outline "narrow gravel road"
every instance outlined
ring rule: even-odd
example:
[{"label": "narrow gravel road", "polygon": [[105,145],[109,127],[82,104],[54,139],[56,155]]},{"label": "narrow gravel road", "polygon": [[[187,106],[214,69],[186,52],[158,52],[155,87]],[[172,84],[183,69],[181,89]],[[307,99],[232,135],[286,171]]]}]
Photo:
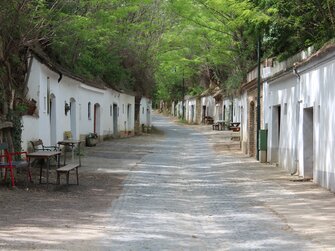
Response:
[{"label": "narrow gravel road", "polygon": [[[285,218],[270,205],[277,200],[288,201],[294,201],[295,195],[278,185],[274,185],[269,181],[254,181],[248,172],[243,171],[245,163],[239,158],[231,154],[219,155],[214,152],[207,138],[202,134],[186,127],[177,125],[162,117],[156,116],[154,120],[154,126],[165,132],[165,137],[154,143],[154,152],[145,156],[132,173],[127,177],[122,195],[114,201],[109,213],[111,218],[107,231],[109,236],[103,239],[98,245],[102,250],[261,250],[322,250],[330,246],[323,246],[318,242],[292,229]],[[254,163],[249,158],[248,167]],[[256,173],[260,171],[255,169]]]},{"label": "narrow gravel road", "polygon": [[[51,251],[55,250],[88,251],[186,250],[335,250],[335,195],[311,182],[297,182],[297,177],[290,176],[283,170],[271,165],[259,163],[237,151],[226,151],[236,146],[236,142],[226,142],[231,140],[230,132],[211,130],[210,126],[193,126],[176,124],[167,118],[157,115],[154,118],[154,124],[161,132],[124,139],[116,139],[99,143],[96,147],[86,148],[80,171],[80,185],[58,185],[54,183],[56,179],[54,170],[50,171],[52,184],[49,189],[38,181],[39,168],[34,169],[35,182],[26,188],[23,183],[18,189],[12,190],[0,185],[0,250],[36,250]],[[72,184],[75,176],[71,175]]]}]

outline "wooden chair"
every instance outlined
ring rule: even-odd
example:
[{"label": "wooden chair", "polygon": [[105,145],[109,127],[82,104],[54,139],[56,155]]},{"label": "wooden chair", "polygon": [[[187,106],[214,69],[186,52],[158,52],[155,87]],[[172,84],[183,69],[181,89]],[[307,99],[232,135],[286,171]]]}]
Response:
[{"label": "wooden chair", "polygon": [[[30,183],[32,181],[30,168],[29,164],[29,160],[27,156],[27,152],[10,152],[8,148],[8,144],[6,143],[0,143],[0,150],[3,154],[0,155],[0,160],[1,158],[0,164],[0,168],[4,168],[5,170],[4,181],[6,180],[7,176],[7,171],[9,171],[11,180],[12,187],[15,187],[15,185],[14,168],[19,169],[26,168],[27,170],[27,180],[29,176]],[[14,159],[16,158],[17,160]]]}]

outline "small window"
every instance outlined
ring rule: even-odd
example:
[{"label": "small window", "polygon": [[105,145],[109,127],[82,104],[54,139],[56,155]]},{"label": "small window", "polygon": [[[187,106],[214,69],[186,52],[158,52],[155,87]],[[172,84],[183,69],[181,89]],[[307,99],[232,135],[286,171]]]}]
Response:
[{"label": "small window", "polygon": [[125,109],[125,105],[123,103],[122,108],[122,112],[124,115]]},{"label": "small window", "polygon": [[91,102],[89,102],[88,105],[88,120],[91,120]]},{"label": "small window", "polygon": [[114,106],[110,105],[110,115],[112,118],[113,114],[113,107]]},{"label": "small window", "polygon": [[142,107],[142,114],[144,114],[144,107]]}]

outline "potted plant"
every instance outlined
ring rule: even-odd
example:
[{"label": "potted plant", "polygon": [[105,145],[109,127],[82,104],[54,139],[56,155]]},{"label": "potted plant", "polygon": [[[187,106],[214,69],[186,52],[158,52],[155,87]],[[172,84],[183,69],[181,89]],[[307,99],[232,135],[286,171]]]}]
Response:
[{"label": "potted plant", "polygon": [[27,99],[17,98],[15,101],[14,107],[15,111],[16,111],[21,115],[34,115],[35,111],[37,107],[37,103],[36,100],[32,99],[28,100]]},{"label": "potted plant", "polygon": [[98,135],[95,133],[89,133],[86,137],[86,146],[90,146],[88,147],[95,146],[97,144],[98,140]]}]

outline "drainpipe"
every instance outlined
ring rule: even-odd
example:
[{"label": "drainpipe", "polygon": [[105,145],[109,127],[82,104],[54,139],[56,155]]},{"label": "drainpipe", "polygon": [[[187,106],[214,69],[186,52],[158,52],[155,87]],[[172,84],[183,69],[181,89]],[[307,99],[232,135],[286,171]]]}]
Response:
[{"label": "drainpipe", "polygon": [[293,74],[297,77],[298,83],[299,85],[300,75],[297,70],[295,65],[293,68]]},{"label": "drainpipe", "polygon": [[259,139],[260,121],[260,110],[261,112],[260,105],[260,90],[261,74],[260,70],[261,66],[261,62],[260,64],[261,58],[261,39],[259,35],[258,39],[257,52],[257,59],[258,63],[257,70],[258,77],[257,78],[257,133],[257,139],[256,155],[256,159],[259,160]]},{"label": "drainpipe", "polygon": [[[295,149],[296,147],[295,154],[295,160],[294,169],[291,171],[291,175],[299,175],[298,166],[299,162],[298,157],[298,135],[300,134],[297,134],[296,137],[296,144]],[[297,70],[296,66],[293,66],[293,73],[297,78],[297,86],[298,92],[297,90],[298,96],[300,93],[300,75]],[[296,112],[297,117],[296,120],[297,123],[295,123],[299,126],[300,109],[300,105],[302,102],[300,99],[297,103],[296,108],[297,109]]]}]

